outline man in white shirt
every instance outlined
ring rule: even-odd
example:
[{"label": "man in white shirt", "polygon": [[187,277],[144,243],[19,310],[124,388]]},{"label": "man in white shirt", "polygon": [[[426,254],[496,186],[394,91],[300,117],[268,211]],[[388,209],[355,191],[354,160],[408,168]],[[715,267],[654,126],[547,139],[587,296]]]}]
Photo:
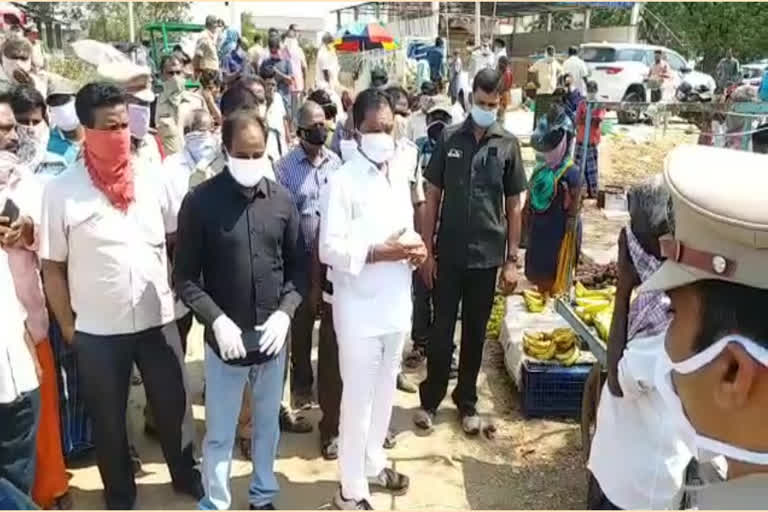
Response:
[{"label": "man in white shirt", "polygon": [[[25,328],[27,316],[18,297],[11,272],[7,253],[5,249],[12,239],[18,240],[22,236],[21,223],[7,216],[8,209],[5,205],[8,198],[10,181],[18,179],[11,166],[3,165],[0,169],[0,204],[4,212],[0,220],[0,273],[0,303],[3,331],[0,337],[0,448],[0,477],[8,480],[24,494],[31,493],[35,472],[36,437],[41,401],[38,377],[40,373],[35,347]],[[9,97],[0,100],[0,151],[15,151],[18,147],[15,118],[11,109]]]},{"label": "man in white shirt", "polygon": [[23,493],[27,495],[31,492],[35,474],[36,438],[40,409],[40,394],[34,346],[25,329],[26,315],[17,297],[9,267],[7,253],[0,249],[0,305],[3,311],[3,332],[0,338],[0,447],[0,478],[6,479]]},{"label": "man in white shirt", "polygon": [[182,422],[188,407],[179,335],[174,319],[174,307],[167,269],[166,236],[176,231],[175,209],[163,191],[156,172],[139,172],[131,155],[131,144],[125,95],[121,88],[105,83],[90,83],[78,92],[75,110],[86,129],[83,156],[66,172],[49,181],[44,193],[40,253],[47,297],[65,340],[74,346],[79,370],[80,386],[95,431],[97,461],[104,485],[107,508],[131,509],[135,503],[136,487],[128,451],[126,414],[129,380],[134,361],[141,372],[149,403],[155,415],[156,426],[175,489],[198,499],[204,494],[190,445],[182,449]]},{"label": "man in white shirt", "polygon": [[497,61],[496,56],[491,49],[490,41],[487,37],[484,38],[480,47],[474,50],[471,54],[469,79],[470,83],[474,81],[474,77],[482,70],[486,68],[495,68]]},{"label": "man in white shirt", "polygon": [[552,94],[557,87],[558,81],[563,72],[563,68],[555,56],[555,49],[552,45],[546,48],[546,53],[545,57],[537,61],[530,67],[529,71],[537,74],[538,90],[538,94]]},{"label": "man in white shirt", "polygon": [[410,326],[411,311],[411,265],[421,265],[426,255],[425,245],[414,231],[409,178],[414,169],[391,165],[395,152],[393,108],[386,93],[368,88],[357,96],[352,112],[361,147],[350,160],[330,177],[324,209],[321,215],[319,251],[321,261],[333,268],[333,311],[343,385],[341,413],[340,465],[341,485],[332,502],[337,509],[371,509],[369,484],[395,492],[406,492],[409,485],[409,478],[386,467],[386,457],[382,447],[388,429],[402,349]]},{"label": "man in white shirt", "polygon": [[316,88],[331,91],[338,85],[338,78],[339,64],[335,49],[333,46],[334,38],[329,32],[323,35],[322,41],[317,53],[315,78],[316,84]]},{"label": "man in white shirt", "polygon": [[619,239],[618,271],[619,275],[617,295],[608,347],[608,383],[603,389],[598,409],[595,435],[592,443],[588,465],[590,472],[587,507],[594,510],[617,509],[678,509],[681,504],[684,475],[692,454],[672,428],[663,400],[655,384],[656,365],[664,350],[664,338],[672,316],[669,312],[669,298],[662,292],[640,293],[630,302],[634,289],[650,277],[662,264],[658,242],[659,237],[669,233],[672,222],[670,215],[670,194],[659,175],[629,191],[630,225],[621,232]]},{"label": "man in white shirt", "polygon": [[586,97],[587,90],[586,87],[587,80],[591,73],[585,62],[578,56],[580,50],[575,46],[571,46],[568,51],[569,56],[563,64],[563,75],[570,75],[572,79],[572,86],[580,92],[583,97]]},{"label": "man in white shirt", "polygon": [[277,82],[274,70],[268,67],[263,67],[261,71],[260,76],[264,83],[266,96],[266,121],[267,125],[270,130],[275,130],[279,136],[278,142],[280,156],[288,152],[288,146],[291,142],[291,124],[285,107],[285,103],[278,92],[277,86]]}]

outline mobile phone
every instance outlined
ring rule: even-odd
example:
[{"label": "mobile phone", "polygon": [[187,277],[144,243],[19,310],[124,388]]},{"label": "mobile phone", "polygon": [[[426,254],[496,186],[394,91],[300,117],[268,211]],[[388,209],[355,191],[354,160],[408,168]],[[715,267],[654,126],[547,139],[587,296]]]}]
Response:
[{"label": "mobile phone", "polygon": [[9,219],[8,224],[11,224],[17,220],[19,216],[19,210],[18,206],[14,203],[12,199],[8,198],[5,203],[2,212],[0,212],[0,217],[6,217]]}]

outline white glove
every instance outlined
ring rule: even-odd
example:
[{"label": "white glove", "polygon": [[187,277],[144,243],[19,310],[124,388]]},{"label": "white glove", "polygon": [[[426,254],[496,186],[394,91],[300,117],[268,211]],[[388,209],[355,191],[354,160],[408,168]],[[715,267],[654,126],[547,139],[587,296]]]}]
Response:
[{"label": "white glove", "polygon": [[243,343],[241,329],[227,316],[222,313],[213,323],[212,327],[219,349],[222,360],[226,361],[245,357],[247,353]]},{"label": "white glove", "polygon": [[276,354],[281,350],[285,343],[291,321],[289,316],[284,312],[278,310],[271,314],[264,324],[255,327],[255,330],[259,330],[263,331],[260,343],[260,351],[269,357]]}]

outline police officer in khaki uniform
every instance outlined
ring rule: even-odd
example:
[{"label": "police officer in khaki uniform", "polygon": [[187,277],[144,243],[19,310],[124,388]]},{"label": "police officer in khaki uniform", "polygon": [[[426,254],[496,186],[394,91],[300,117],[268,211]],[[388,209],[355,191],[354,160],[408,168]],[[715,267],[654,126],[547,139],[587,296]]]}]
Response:
[{"label": "police officer in khaki uniform", "polygon": [[[414,418],[414,424],[425,430],[431,429],[436,412],[447,391],[458,307],[462,302],[462,334],[458,381],[452,397],[458,408],[463,430],[470,435],[478,434],[482,425],[476,409],[477,398],[476,383],[481,364],[487,323],[492,307],[498,272],[501,267],[501,285],[507,293],[513,291],[517,284],[517,267],[521,217],[520,195],[527,185],[519,143],[516,138],[497,123],[496,114],[500,100],[499,90],[500,75],[491,68],[479,71],[474,80],[472,113],[464,123],[445,129],[425,172],[427,183],[427,207],[421,233],[429,252],[429,257],[421,270],[426,286],[431,289],[434,284],[435,318],[427,346],[427,379],[420,385],[421,409]],[[431,243],[438,222],[437,245],[438,263]]]},{"label": "police officer in khaki uniform", "polygon": [[184,145],[184,126],[193,111],[206,108],[205,101],[199,94],[185,89],[186,79],[183,68],[183,62],[175,55],[166,55],[161,62],[161,74],[163,90],[157,100],[155,115],[155,125],[162,140],[164,149],[167,156],[180,152]]},{"label": "police officer in khaki uniform", "polygon": [[[661,254],[668,260],[643,286],[643,290],[663,290],[670,296],[674,318],[667,331],[665,350],[661,356],[656,374],[656,385],[668,408],[664,417],[700,459],[719,455],[725,457],[728,465],[726,481],[707,484],[692,490],[692,506],[702,510],[721,509],[765,509],[768,505],[768,428],[765,421],[768,404],[768,323],[766,317],[768,290],[768,208],[764,192],[768,187],[768,156],[702,146],[683,146],[672,151],[666,163],[665,179],[673,198],[675,223],[674,236],[660,239]],[[724,169],[734,169],[732,179],[722,180]]]},{"label": "police officer in khaki uniform", "polygon": [[133,154],[141,163],[138,170],[150,170],[150,168],[161,166],[164,156],[156,130],[150,128],[151,105],[155,100],[155,95],[152,91],[151,71],[148,67],[129,63],[122,62],[101,64],[97,69],[97,73],[102,80],[114,83],[125,91],[128,102],[128,112]]}]

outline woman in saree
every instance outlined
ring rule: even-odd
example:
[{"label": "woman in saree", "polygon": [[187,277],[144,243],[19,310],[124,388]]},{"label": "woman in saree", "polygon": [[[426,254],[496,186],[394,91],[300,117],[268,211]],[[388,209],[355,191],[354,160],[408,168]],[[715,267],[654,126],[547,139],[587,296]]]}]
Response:
[{"label": "woman in saree", "polygon": [[580,208],[582,181],[581,171],[574,165],[570,156],[574,135],[574,127],[562,106],[554,104],[546,116],[541,118],[530,142],[537,153],[537,164],[530,179],[527,201],[524,214],[526,218],[527,249],[525,259],[525,272],[527,279],[546,295],[552,295],[564,290],[554,290],[559,268],[565,262],[560,262],[562,245],[569,230],[575,230],[575,249],[562,252],[567,258],[579,254],[581,242],[581,223],[578,215]]}]

